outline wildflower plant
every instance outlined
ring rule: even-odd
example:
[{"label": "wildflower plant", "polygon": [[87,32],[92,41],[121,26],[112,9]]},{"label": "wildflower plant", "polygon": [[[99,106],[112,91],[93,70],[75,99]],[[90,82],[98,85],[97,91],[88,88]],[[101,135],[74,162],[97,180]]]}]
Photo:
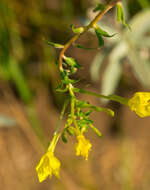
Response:
[{"label": "wildflower plant", "polygon": [[[44,180],[49,176],[56,175],[54,176],[59,177],[59,170],[61,165],[59,160],[54,156],[54,151],[60,135],[64,143],[67,143],[67,135],[75,136],[77,141],[74,147],[77,156],[83,156],[88,161],[88,155],[92,148],[92,145],[85,135],[90,129],[94,131],[100,139],[102,135],[98,128],[95,127],[92,120],[91,120],[90,116],[93,111],[101,112],[105,112],[111,116],[114,117],[114,113],[113,109],[105,108],[93,105],[86,101],[77,99],[76,94],[78,93],[87,94],[98,97],[114,101],[129,107],[133,111],[135,111],[138,116],[143,117],[150,116],[150,92],[138,92],[130,99],[115,95],[111,95],[107,96],[99,94],[82,89],[76,87],[76,83],[80,81],[72,79],[72,75],[77,72],[78,69],[80,69],[80,64],[73,58],[66,55],[67,49],[72,45],[78,48],[89,49],[75,43],[79,38],[79,37],[85,33],[90,29],[94,30],[97,37],[99,46],[103,46],[104,42],[103,37],[113,37],[115,34],[110,35],[96,24],[108,11],[114,7],[116,7],[117,11],[117,20],[130,29],[129,25],[126,23],[123,11],[122,2],[121,0],[111,0],[107,5],[102,4],[98,4],[96,8],[92,11],[98,12],[95,18],[86,26],[75,28],[74,25],[71,25],[71,29],[75,35],[64,45],[56,43],[50,42],[46,42],[56,48],[62,49],[60,53],[58,63],[58,67],[60,74],[61,81],[56,90],[61,93],[69,93],[69,98],[64,104],[57,127],[52,140],[47,151],[43,156],[37,166],[36,169],[40,183]],[[63,130],[62,129],[60,133],[60,121],[62,120],[65,110],[68,105],[70,105],[70,112]]]}]

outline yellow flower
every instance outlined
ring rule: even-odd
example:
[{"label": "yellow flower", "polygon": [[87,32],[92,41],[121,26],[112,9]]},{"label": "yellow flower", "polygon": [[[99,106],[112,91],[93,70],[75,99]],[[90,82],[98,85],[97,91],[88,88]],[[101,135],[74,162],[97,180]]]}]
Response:
[{"label": "yellow flower", "polygon": [[81,156],[85,157],[86,160],[88,160],[88,154],[91,149],[92,146],[89,140],[88,140],[81,134],[77,136],[77,141],[79,142],[75,145],[76,153],[77,156],[81,155]]},{"label": "yellow flower", "polygon": [[133,97],[128,101],[128,105],[132,111],[135,111],[137,115],[141,117],[145,117],[150,116],[150,92],[139,92],[135,93]]},{"label": "yellow flower", "polygon": [[59,160],[55,157],[53,152],[51,151],[47,151],[42,157],[39,163],[36,168],[37,174],[38,174],[39,182],[41,182],[47,178],[49,175],[51,179],[52,175],[52,174],[59,178],[59,171],[61,164]]}]

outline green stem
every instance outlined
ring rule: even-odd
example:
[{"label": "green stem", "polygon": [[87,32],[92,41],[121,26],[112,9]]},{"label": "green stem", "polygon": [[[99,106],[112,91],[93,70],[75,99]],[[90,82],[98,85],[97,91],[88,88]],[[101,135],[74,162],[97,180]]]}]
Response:
[{"label": "green stem", "polygon": [[60,128],[60,126],[61,120],[62,120],[67,106],[69,102],[69,100],[67,99],[64,104],[62,110],[57,124],[56,129],[54,133],[54,135],[57,134]]},{"label": "green stem", "polygon": [[60,136],[60,133],[55,133],[53,138],[51,142],[50,143],[49,148],[48,146],[48,151],[54,152],[55,148]]},{"label": "green stem", "polygon": [[101,98],[107,99],[110,100],[115,101],[124,105],[128,105],[128,99],[126,98],[120,97],[122,96],[112,95],[107,96],[99,94],[98,94],[94,92],[92,92],[85,90],[77,88],[74,88],[73,91],[76,92],[84,94],[86,94],[94,96]]},{"label": "green stem", "polygon": [[56,129],[54,133],[54,135],[52,141],[51,140],[50,144],[48,148],[48,151],[50,151],[54,152],[55,148],[56,145],[60,136],[59,130],[60,128],[60,123],[63,118],[66,108],[68,104],[69,100],[67,99],[64,104],[62,110],[57,124]]},{"label": "green stem", "polygon": [[74,118],[74,112],[75,100],[73,96],[71,99],[71,117]]},{"label": "green stem", "polygon": [[76,128],[78,132],[79,130],[75,117],[74,112],[75,112],[74,108],[75,106],[75,102],[76,98],[75,100],[74,90],[73,92],[74,86],[73,88],[72,84],[69,84],[69,91],[71,98],[71,116],[73,120],[74,125]]}]

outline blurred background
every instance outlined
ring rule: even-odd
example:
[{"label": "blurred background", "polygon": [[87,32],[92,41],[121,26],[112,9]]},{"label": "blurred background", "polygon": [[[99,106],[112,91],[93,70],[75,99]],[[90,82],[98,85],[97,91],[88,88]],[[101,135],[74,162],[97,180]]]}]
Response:
[{"label": "blurred background", "polygon": [[[17,0],[1,0],[0,3],[0,189],[7,190],[101,190],[150,190],[150,118],[139,118],[127,108],[116,103],[102,101],[97,98],[86,95],[78,95],[81,100],[88,100],[91,104],[112,107],[116,112],[114,119],[104,113],[95,113],[91,116],[95,122],[95,126],[99,128],[103,135],[103,139],[98,139],[96,135],[92,133],[87,134],[93,145],[88,161],[85,161],[81,158],[75,156],[74,147],[75,140],[70,139],[69,143],[65,144],[60,140],[56,149],[56,155],[62,162],[60,181],[54,178],[39,184],[35,170],[35,166],[45,151],[55,129],[65,97],[63,94],[56,93],[55,90],[60,80],[56,61],[60,52],[44,42],[44,39],[58,43],[63,44],[73,36],[70,26],[72,24],[79,26],[87,24],[95,15],[92,11],[96,4],[100,2],[99,0]],[[115,9],[111,10],[102,20],[99,25],[110,33],[118,33],[113,38],[105,39],[105,47],[99,50],[85,50],[71,47],[68,51],[68,55],[76,58],[83,68],[73,77],[81,79],[78,86],[85,88],[94,92],[101,93],[106,95],[115,93],[125,97],[131,97],[134,92],[139,91],[150,91],[150,0],[124,0],[124,8],[127,20],[133,31],[130,31],[116,22]],[[97,48],[98,44],[95,36],[91,30],[81,37],[78,42],[86,47]],[[62,128],[65,123],[65,117],[62,123]]]}]

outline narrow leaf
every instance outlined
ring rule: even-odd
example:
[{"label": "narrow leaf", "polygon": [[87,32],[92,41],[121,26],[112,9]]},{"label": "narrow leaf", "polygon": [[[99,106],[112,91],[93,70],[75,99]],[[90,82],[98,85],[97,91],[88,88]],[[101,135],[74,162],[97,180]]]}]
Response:
[{"label": "narrow leaf", "polygon": [[68,142],[66,132],[66,130],[64,130],[61,136],[63,142],[66,143]]},{"label": "narrow leaf", "polygon": [[70,57],[68,57],[64,56],[64,59],[67,64],[72,67],[80,68],[80,64],[78,64],[76,60],[74,58]]},{"label": "narrow leaf", "polygon": [[91,124],[88,126],[90,126],[92,130],[96,133],[99,138],[103,137],[102,136],[101,132],[95,127]]},{"label": "narrow leaf", "polygon": [[70,25],[70,26],[73,32],[77,34],[79,34],[83,32],[84,32],[84,28],[82,27],[75,28],[73,24]]},{"label": "narrow leaf", "polygon": [[117,20],[118,22],[122,22],[122,23],[126,28],[127,26],[130,31],[131,29],[131,28],[126,22],[124,13],[123,9],[122,4],[120,1],[118,4],[117,2]]},{"label": "narrow leaf", "polygon": [[73,136],[75,133],[75,129],[72,127],[67,127],[66,130],[70,136]]},{"label": "narrow leaf", "polygon": [[117,34],[113,34],[111,35],[109,34],[98,26],[96,26],[98,33],[100,33],[102,36],[107,37],[112,37]]},{"label": "narrow leaf", "polygon": [[122,7],[119,2],[117,5],[117,20],[118,22],[122,22],[124,19],[124,17]]},{"label": "narrow leaf", "polygon": [[77,103],[77,107],[84,108],[88,108],[99,112],[103,111],[107,113],[111,116],[113,117],[114,115],[114,111],[108,108],[104,108],[92,105],[85,101],[78,101]]},{"label": "narrow leaf", "polygon": [[64,48],[64,46],[60,44],[51,42],[47,40],[44,41],[47,43],[47,44],[52,46],[56,48]]},{"label": "narrow leaf", "polygon": [[102,37],[101,33],[98,28],[95,28],[95,32],[98,39],[99,45],[100,46],[104,46],[104,41]]},{"label": "narrow leaf", "polygon": [[74,44],[75,47],[86,50],[95,50],[99,48],[88,48],[83,46],[79,44]]}]

